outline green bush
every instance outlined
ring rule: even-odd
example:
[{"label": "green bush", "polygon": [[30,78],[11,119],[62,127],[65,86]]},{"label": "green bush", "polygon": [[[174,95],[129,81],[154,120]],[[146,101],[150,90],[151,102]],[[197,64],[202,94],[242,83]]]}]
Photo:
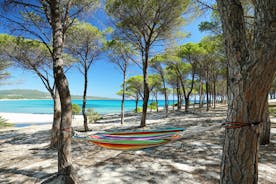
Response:
[{"label": "green bush", "polygon": [[72,104],[72,110],[73,118],[75,114],[76,115],[80,113],[81,111],[81,107],[77,104]]},{"label": "green bush", "polygon": [[100,119],[100,115],[91,108],[89,108],[86,113],[88,118],[89,123],[94,123],[98,120]]},{"label": "green bush", "polygon": [[149,106],[148,107],[152,110],[157,110],[157,103],[155,102],[151,102]]},{"label": "green bush", "polygon": [[272,104],[274,105],[269,105],[269,109],[270,115],[276,117],[276,104]]},{"label": "green bush", "polygon": [[4,127],[8,127],[13,126],[12,124],[7,122],[8,121],[0,116],[0,128]]},{"label": "green bush", "polygon": [[[137,113],[141,113],[142,111],[142,107],[137,107]],[[136,112],[135,108],[133,111],[134,112]]]}]

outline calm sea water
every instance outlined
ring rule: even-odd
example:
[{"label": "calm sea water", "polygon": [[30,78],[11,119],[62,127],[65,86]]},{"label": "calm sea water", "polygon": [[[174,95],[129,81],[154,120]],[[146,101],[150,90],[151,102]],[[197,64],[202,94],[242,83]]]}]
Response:
[{"label": "calm sea water", "polygon": [[[53,111],[53,101],[51,100],[3,100],[5,101],[0,101],[0,112],[26,113],[41,114],[51,114]],[[101,114],[118,113],[120,112],[121,105],[121,101],[119,100],[88,100],[87,103],[87,108],[92,108],[97,112]],[[133,111],[135,107],[135,101],[133,100],[126,100],[125,103],[125,111]],[[71,103],[77,104],[81,106],[82,104],[82,100],[73,100],[73,102]],[[160,100],[159,102],[159,106],[164,106],[164,100]],[[142,101],[139,101],[139,106],[142,107]],[[169,100],[169,104],[173,104],[173,100]],[[149,103],[153,102],[150,99]]]}]

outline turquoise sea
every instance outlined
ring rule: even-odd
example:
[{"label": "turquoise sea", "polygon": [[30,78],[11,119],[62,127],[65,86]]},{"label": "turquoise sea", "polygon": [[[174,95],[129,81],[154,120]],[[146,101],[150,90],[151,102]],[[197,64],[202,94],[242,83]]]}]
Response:
[{"label": "turquoise sea", "polygon": [[[53,101],[51,100],[3,100],[1,101],[0,102],[0,112],[26,113],[41,114],[49,114],[53,113]],[[120,112],[121,105],[121,101],[119,100],[88,100],[87,103],[87,108],[92,108],[97,112],[101,114],[118,113]],[[133,100],[126,100],[125,103],[125,111],[133,111],[135,107],[135,101]],[[82,100],[73,100],[73,102],[71,103],[77,104],[81,106],[82,104]],[[159,107],[164,106],[164,100],[159,100]],[[142,107],[142,101],[139,101],[139,106]],[[169,104],[173,104],[173,100],[169,100]],[[153,102],[150,99],[149,103]]]}]

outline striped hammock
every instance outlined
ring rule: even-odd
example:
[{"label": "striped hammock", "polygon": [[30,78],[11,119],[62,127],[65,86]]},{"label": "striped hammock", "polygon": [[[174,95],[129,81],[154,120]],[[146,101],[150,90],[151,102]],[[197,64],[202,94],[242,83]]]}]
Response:
[{"label": "striped hammock", "polygon": [[99,133],[83,137],[79,137],[77,136],[74,138],[82,140],[86,140],[99,146],[106,148],[117,150],[135,150],[153,147],[159,146],[181,138],[180,134],[179,133],[185,129],[182,128],[165,128],[167,129],[152,130],[146,131],[124,132],[113,132]]}]

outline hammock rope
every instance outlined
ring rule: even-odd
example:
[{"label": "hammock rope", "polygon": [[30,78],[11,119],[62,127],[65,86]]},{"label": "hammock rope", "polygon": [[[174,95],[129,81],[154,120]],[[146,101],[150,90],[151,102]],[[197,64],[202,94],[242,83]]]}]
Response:
[{"label": "hammock rope", "polygon": [[224,122],[226,123],[222,123],[222,126],[227,129],[235,129],[245,127],[251,127],[256,126],[262,123],[263,122],[252,122],[248,123],[238,122]]}]

